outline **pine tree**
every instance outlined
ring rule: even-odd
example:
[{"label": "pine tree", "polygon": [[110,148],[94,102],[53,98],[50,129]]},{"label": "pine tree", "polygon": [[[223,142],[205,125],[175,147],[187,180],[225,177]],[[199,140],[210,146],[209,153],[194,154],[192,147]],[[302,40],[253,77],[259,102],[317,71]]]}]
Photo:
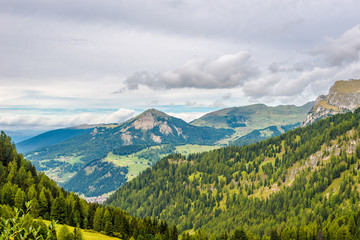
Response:
[{"label": "pine tree", "polygon": [[36,189],[34,185],[31,185],[29,188],[27,195],[28,199],[33,199],[37,197],[37,194]]},{"label": "pine tree", "polygon": [[112,217],[110,212],[109,209],[106,209],[104,213],[103,222],[104,223],[109,222],[107,221],[112,222]]},{"label": "pine tree", "polygon": [[13,186],[11,182],[8,182],[3,186],[2,191],[2,196],[1,203],[5,205],[14,206],[14,200],[15,194],[13,190]]},{"label": "pine tree", "polygon": [[48,201],[45,194],[45,190],[44,189],[46,188],[43,188],[40,193],[39,198],[39,212],[41,216],[44,216],[45,214],[48,210]]},{"label": "pine tree", "polygon": [[25,192],[20,189],[22,188],[19,188],[16,193],[15,196],[15,200],[14,198],[15,203],[15,207],[19,209],[24,209],[26,198],[26,196]]},{"label": "pine tree", "polygon": [[247,240],[247,237],[244,231],[245,230],[240,229],[242,230],[235,230],[234,234],[230,237],[230,240]]},{"label": "pine tree", "polygon": [[171,230],[170,236],[171,240],[177,240],[178,238],[178,231],[175,225],[174,225],[172,229]]},{"label": "pine tree", "polygon": [[72,239],[77,240],[82,240],[83,238],[82,233],[80,227],[80,226],[78,223],[77,225],[74,229],[73,236],[75,237]]},{"label": "pine tree", "polygon": [[51,211],[51,219],[57,220],[60,223],[67,223],[67,208],[65,200],[63,196],[60,196],[56,198],[53,204]]},{"label": "pine tree", "polygon": [[113,223],[112,225],[111,220],[110,222],[109,220],[105,222],[105,225],[104,230],[107,235],[111,235],[113,232]]},{"label": "pine tree", "polygon": [[102,221],[103,216],[103,212],[104,212],[102,207],[98,206],[100,207],[97,207],[94,217],[93,224],[94,231],[95,230],[99,232],[103,230]]},{"label": "pine tree", "polygon": [[270,240],[279,240],[280,239],[276,230],[271,230],[270,236]]},{"label": "pine tree", "polygon": [[34,197],[31,201],[31,205],[30,214],[35,218],[37,218],[39,215],[39,205],[37,199]]},{"label": "pine tree", "polygon": [[73,240],[74,238],[73,234],[71,233],[66,225],[63,225],[60,230],[58,236],[58,240]]}]

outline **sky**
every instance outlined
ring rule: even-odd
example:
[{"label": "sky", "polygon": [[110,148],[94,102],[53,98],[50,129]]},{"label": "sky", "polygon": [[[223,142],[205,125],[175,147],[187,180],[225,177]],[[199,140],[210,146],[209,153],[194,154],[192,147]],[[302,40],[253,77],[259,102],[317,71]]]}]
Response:
[{"label": "sky", "polygon": [[360,79],[360,14],[360,2],[356,0],[293,0],[134,0],[130,1],[118,0],[51,0],[1,0],[0,18],[0,128],[9,131],[40,131],[83,124],[121,122],[130,118],[149,108],[155,108],[177,117],[190,121],[208,112],[227,107],[262,103],[272,106],[287,104],[301,105],[315,100],[318,95],[327,93],[329,88],[337,80]]}]

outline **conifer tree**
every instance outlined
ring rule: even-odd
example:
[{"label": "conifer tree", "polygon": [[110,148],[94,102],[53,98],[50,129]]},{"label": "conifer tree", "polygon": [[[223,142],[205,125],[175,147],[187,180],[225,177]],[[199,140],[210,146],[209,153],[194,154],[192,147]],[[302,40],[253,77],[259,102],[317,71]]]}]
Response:
[{"label": "conifer tree", "polygon": [[99,206],[100,207],[97,207],[96,211],[94,216],[93,225],[94,230],[99,231],[99,232],[103,230],[102,222],[103,214],[103,208]]},{"label": "conifer tree", "polygon": [[58,240],[73,240],[74,238],[73,234],[71,233],[66,225],[63,225],[60,230],[58,234]]},{"label": "conifer tree", "polygon": [[77,225],[74,229],[73,236],[75,237],[72,239],[77,240],[82,240],[83,238],[82,233],[80,227],[80,226],[78,223]]},{"label": "conifer tree", "polygon": [[45,214],[48,210],[48,201],[45,194],[44,188],[43,188],[40,193],[39,198],[39,209],[40,215],[45,215]]},{"label": "conifer tree", "polygon": [[15,196],[15,200],[14,198],[15,203],[15,207],[19,209],[23,209],[24,208],[24,204],[26,201],[26,196],[25,192],[20,189],[22,188],[19,188],[16,193]]},{"label": "conifer tree", "polygon": [[57,220],[60,223],[67,223],[67,209],[65,200],[63,196],[60,196],[55,199],[55,200],[51,210],[51,219]]},{"label": "conifer tree", "polygon": [[113,232],[113,223],[112,225],[111,221],[107,220],[105,223],[105,225],[104,230],[107,235],[111,235]]},{"label": "conifer tree", "polygon": [[177,240],[178,238],[178,231],[175,225],[174,225],[172,229],[171,230],[170,236],[171,240]]},{"label": "conifer tree", "polygon": [[31,200],[31,204],[30,213],[34,218],[37,218],[39,215],[39,205],[37,199],[35,197]]},{"label": "conifer tree", "polygon": [[244,231],[245,230],[240,229],[242,230],[235,230],[234,234],[231,236],[230,240],[246,240],[248,239]]}]

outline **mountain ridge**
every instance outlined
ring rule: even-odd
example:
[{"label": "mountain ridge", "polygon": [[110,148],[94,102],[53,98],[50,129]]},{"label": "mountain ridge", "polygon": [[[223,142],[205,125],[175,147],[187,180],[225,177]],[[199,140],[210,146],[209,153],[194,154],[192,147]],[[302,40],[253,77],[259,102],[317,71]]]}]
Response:
[{"label": "mountain ridge", "polygon": [[289,105],[281,105],[273,107],[262,104],[256,104],[238,107],[231,107],[212,112],[192,121],[191,124],[198,126],[205,126],[217,128],[227,128],[234,129],[235,133],[230,137],[219,142],[219,144],[228,144],[246,135],[255,130],[264,129],[271,126],[281,126],[298,124],[302,123],[308,113],[315,102],[310,102],[301,106]]}]

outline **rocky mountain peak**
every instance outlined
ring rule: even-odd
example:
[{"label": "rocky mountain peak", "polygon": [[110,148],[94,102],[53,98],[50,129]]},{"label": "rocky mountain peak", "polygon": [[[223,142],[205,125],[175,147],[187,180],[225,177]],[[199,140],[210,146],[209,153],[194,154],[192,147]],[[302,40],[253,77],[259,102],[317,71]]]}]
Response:
[{"label": "rocky mountain peak", "polygon": [[156,109],[149,109],[147,110],[138,116],[140,117],[144,115],[150,115],[158,117],[171,117],[165,113],[160,111]]},{"label": "rocky mountain peak", "polygon": [[144,131],[150,130],[154,128],[155,126],[159,126],[162,133],[168,134],[172,132],[167,123],[167,120],[170,120],[171,117],[163,112],[159,111],[155,109],[149,109],[144,112],[134,119],[133,123],[132,124],[135,128],[136,129],[140,129]]},{"label": "rocky mountain peak", "polygon": [[303,122],[302,126],[305,126],[315,122],[321,119],[335,114],[348,112],[353,111],[360,106],[360,80],[351,79],[346,81],[342,80],[340,81],[336,81],[334,85],[329,89],[328,95],[321,95],[317,98],[314,106],[308,114]]}]

